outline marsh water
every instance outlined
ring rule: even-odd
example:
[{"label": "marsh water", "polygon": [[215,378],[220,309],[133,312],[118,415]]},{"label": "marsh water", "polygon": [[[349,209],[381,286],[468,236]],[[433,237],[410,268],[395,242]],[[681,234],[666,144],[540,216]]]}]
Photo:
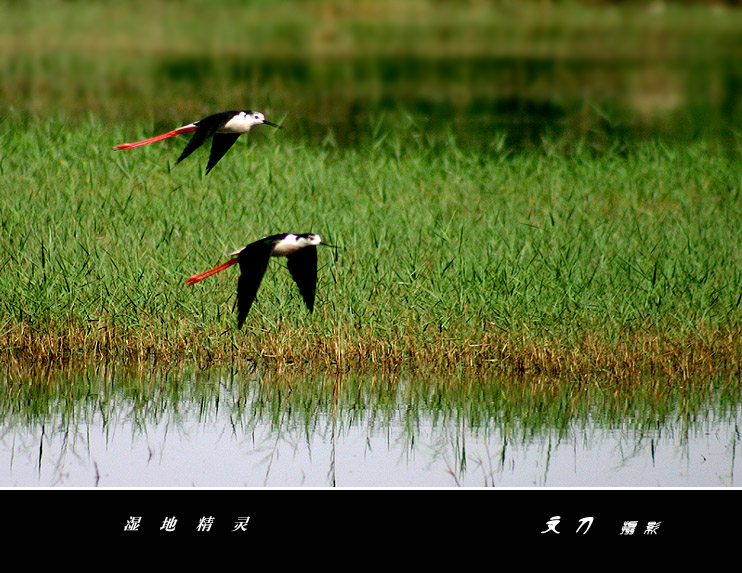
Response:
[{"label": "marsh water", "polygon": [[737,454],[742,410],[738,383],[727,380],[675,381],[650,379],[628,383],[553,382],[546,379],[510,379],[490,374],[476,379],[459,377],[309,374],[296,371],[263,373],[253,368],[176,369],[140,368],[107,365],[81,370],[23,370],[7,368],[2,387],[0,450],[0,487],[548,487],[552,486],[599,487],[739,487],[742,465]]}]

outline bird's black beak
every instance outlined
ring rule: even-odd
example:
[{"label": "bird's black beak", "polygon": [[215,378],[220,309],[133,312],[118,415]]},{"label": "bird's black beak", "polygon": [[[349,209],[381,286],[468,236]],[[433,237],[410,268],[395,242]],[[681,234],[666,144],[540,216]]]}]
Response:
[{"label": "bird's black beak", "polygon": [[318,244],[325,246],[331,247],[332,248],[339,249],[340,247],[333,245],[322,242],[321,242]]},{"label": "bird's black beak", "polygon": [[263,124],[267,125],[280,129],[282,129],[282,126],[274,123],[267,120],[263,120]]}]

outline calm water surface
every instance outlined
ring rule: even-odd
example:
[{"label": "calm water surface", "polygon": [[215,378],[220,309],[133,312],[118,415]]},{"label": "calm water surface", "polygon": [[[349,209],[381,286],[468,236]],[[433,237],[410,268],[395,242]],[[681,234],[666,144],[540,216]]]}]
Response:
[{"label": "calm water surface", "polygon": [[130,371],[108,367],[81,372],[11,372],[6,375],[0,412],[3,421],[0,436],[0,487],[66,486],[85,487],[178,487],[311,486],[328,487],[637,486],[722,487],[739,486],[742,463],[737,455],[742,405],[736,383],[681,386],[657,399],[657,382],[636,384],[631,390],[540,381],[390,379],[382,377],[281,376],[235,371]]}]

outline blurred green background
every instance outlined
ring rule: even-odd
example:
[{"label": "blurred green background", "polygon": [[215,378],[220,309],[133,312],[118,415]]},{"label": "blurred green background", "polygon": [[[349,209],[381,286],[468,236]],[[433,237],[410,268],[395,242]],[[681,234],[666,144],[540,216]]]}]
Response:
[{"label": "blurred green background", "polygon": [[727,150],[736,150],[740,116],[739,94],[742,83],[742,11],[735,2],[467,1],[423,0],[340,1],[132,0],[106,1],[1,0],[0,7],[0,115],[15,115],[30,120],[54,117],[74,121],[94,117],[113,122],[146,122],[153,132],[186,123],[223,109],[257,108],[290,128],[281,136],[306,138],[324,144],[353,145],[382,128],[434,136],[455,133],[458,143],[489,147],[504,137],[511,147],[538,145],[545,136],[568,147],[579,140],[598,147],[650,137],[684,140],[703,138],[721,142]]}]

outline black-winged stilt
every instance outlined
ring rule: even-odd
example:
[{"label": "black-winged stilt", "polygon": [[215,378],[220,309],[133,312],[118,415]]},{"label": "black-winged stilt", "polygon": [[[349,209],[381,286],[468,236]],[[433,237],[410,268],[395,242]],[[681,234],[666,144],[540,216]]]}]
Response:
[{"label": "black-winged stilt", "polygon": [[253,303],[271,257],[287,256],[287,266],[310,313],[313,312],[317,278],[317,246],[322,245],[334,248],[339,247],[322,242],[320,235],[311,233],[303,234],[283,233],[265,237],[250,244],[240,251],[233,253],[233,258],[212,269],[188,278],[186,283],[190,286],[239,262],[241,272],[238,282],[237,298],[238,318],[238,328],[241,328]]},{"label": "black-winged stilt", "polygon": [[120,150],[131,149],[166,139],[181,134],[195,132],[176,162],[178,164],[204,143],[208,138],[212,136],[212,145],[206,171],[207,174],[233,145],[239,136],[250,131],[252,127],[263,124],[278,128],[281,126],[266,120],[264,114],[254,111],[244,110],[220,112],[163,134],[137,142],[118,145],[113,149]]}]

